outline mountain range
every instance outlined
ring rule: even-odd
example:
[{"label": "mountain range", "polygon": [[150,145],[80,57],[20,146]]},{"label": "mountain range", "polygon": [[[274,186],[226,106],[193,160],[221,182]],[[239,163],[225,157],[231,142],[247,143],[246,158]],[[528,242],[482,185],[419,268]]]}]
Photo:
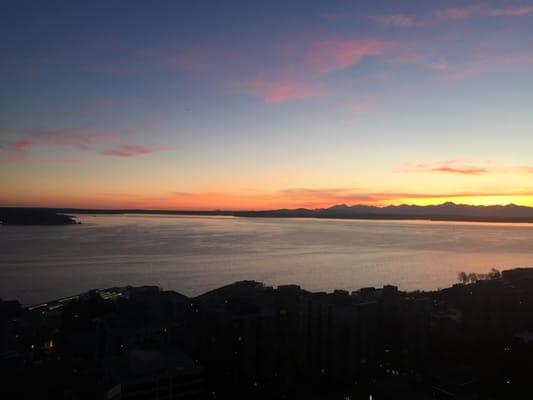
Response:
[{"label": "mountain range", "polygon": [[442,204],[422,206],[414,205],[393,205],[381,207],[365,205],[355,205],[351,206],[343,204],[333,206],[328,208],[310,209],[285,209],[266,211],[236,212],[237,216],[258,217],[302,217],[325,218],[360,219],[417,219],[440,220],[482,221],[507,222],[533,222],[533,207],[520,206],[512,204],[506,205],[478,206],[451,203],[447,202]]}]

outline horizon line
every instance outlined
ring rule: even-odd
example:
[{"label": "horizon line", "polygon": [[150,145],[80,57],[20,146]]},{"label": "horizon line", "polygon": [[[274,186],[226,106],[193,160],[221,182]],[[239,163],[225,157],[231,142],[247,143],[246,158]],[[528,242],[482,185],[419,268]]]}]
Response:
[{"label": "horizon line", "polygon": [[68,210],[99,211],[154,211],[177,212],[264,212],[285,210],[290,211],[307,210],[311,211],[326,210],[336,207],[345,207],[349,208],[356,207],[364,207],[382,209],[405,206],[412,207],[418,207],[422,208],[448,205],[459,206],[464,206],[480,208],[499,207],[514,207],[529,208],[533,209],[533,206],[521,205],[513,203],[489,204],[478,204],[458,203],[451,201],[440,202],[442,203],[428,204],[403,203],[383,205],[376,205],[360,203],[354,203],[350,204],[342,203],[337,203],[329,206],[312,208],[302,207],[290,208],[286,207],[265,209],[229,208],[137,208],[112,208],[90,207],[70,207],[32,206],[4,205],[0,205],[0,208],[38,209],[49,210]]}]

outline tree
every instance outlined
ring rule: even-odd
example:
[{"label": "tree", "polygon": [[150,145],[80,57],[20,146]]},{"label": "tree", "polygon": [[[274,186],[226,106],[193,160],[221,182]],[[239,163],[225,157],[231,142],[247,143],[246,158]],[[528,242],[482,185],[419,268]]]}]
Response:
[{"label": "tree", "polygon": [[472,273],[460,272],[458,275],[458,279],[461,283],[466,284],[471,283],[475,283],[482,280],[497,280],[501,278],[501,272],[494,268],[493,268],[486,274],[478,273],[470,272]]},{"label": "tree", "polygon": [[488,274],[488,279],[494,280],[501,279],[501,272],[498,270],[494,268],[492,268]]},{"label": "tree", "polygon": [[466,284],[468,283],[469,279],[469,275],[465,272],[460,272],[458,275],[458,279],[461,283]]}]

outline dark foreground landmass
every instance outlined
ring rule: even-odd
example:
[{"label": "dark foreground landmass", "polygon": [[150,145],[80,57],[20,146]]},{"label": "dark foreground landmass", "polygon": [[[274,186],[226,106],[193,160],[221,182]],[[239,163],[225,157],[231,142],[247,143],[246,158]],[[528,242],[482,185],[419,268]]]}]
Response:
[{"label": "dark foreground landmass", "polygon": [[312,293],[292,284],[273,288],[254,281],[241,281],[192,298],[156,287],[124,287],[99,290],[23,309],[16,300],[0,302],[0,371],[3,381],[0,390],[0,398],[79,399],[456,399],[530,399],[533,393],[533,267],[491,274],[489,279],[431,292],[404,292],[393,286],[361,289],[351,293],[341,290],[330,293]]},{"label": "dark foreground landmass", "polygon": [[43,209],[8,208],[0,208],[0,224],[9,225],[68,225],[77,223],[71,216],[62,214],[51,210]]},{"label": "dark foreground landmass", "polygon": [[513,205],[477,206],[456,204],[450,202],[437,205],[420,206],[412,205],[403,205],[381,207],[360,205],[349,206],[345,205],[337,205],[329,208],[311,209],[286,209],[255,211],[219,210],[158,210],[124,209],[107,210],[99,209],[75,209],[71,208],[61,209],[37,209],[56,213],[85,214],[152,214],[196,216],[226,216],[255,218],[319,218],[342,219],[393,220],[424,220],[447,221],[484,222],[512,222],[533,223],[533,207]]}]

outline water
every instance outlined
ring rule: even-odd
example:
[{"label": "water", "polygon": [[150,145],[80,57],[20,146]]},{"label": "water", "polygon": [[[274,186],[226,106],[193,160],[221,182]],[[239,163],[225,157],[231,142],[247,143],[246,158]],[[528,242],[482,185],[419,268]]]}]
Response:
[{"label": "water", "polygon": [[92,288],[113,286],[151,284],[178,291],[187,295],[196,295],[236,280],[253,279],[272,285],[295,283],[314,291],[329,291],[336,288],[352,290],[367,286],[397,285],[402,289],[434,289],[455,283],[458,271],[486,272],[493,267],[500,269],[533,264],[533,225],[410,221],[378,221],[291,219],[256,219],[212,217],[145,216],[139,215],[101,216],[80,215],[76,218],[84,223],[76,226],[37,227],[0,226],[0,297],[6,299],[16,298],[25,304],[32,304],[81,292]]}]

